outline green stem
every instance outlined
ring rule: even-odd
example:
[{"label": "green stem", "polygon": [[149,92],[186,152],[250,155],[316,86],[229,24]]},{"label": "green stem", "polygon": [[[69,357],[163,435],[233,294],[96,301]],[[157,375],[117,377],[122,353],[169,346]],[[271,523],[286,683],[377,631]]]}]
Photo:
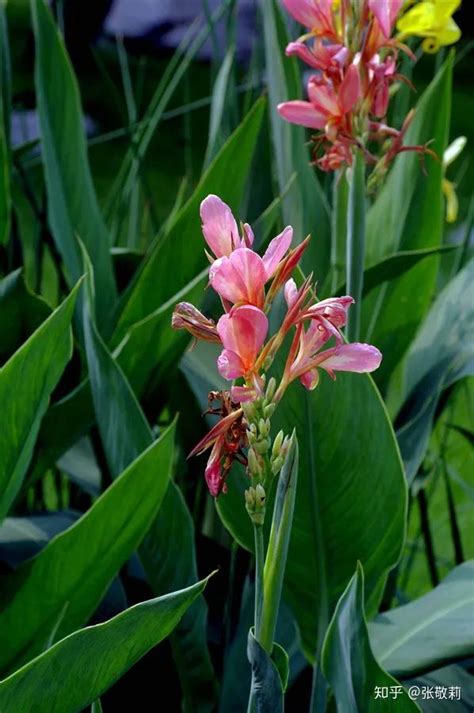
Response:
[{"label": "green stem", "polygon": [[344,282],[346,241],[348,200],[348,184],[344,173],[339,171],[334,174],[333,195],[333,205],[331,231],[332,235],[331,244],[331,294],[335,293],[338,287]]},{"label": "green stem", "polygon": [[298,445],[294,435],[286,461],[279,478],[271,529],[263,576],[263,602],[259,626],[256,630],[256,636],[257,640],[267,652],[271,655],[274,640],[286,564],[293,517],[297,479],[298,459]]},{"label": "green stem", "polygon": [[263,598],[264,557],[263,527],[254,523],[255,553],[255,595],[254,618],[254,622],[255,632],[258,632],[260,627]]},{"label": "green stem", "polygon": [[366,216],[365,193],[365,167],[363,155],[359,150],[355,158],[349,190],[349,196],[347,218],[346,274],[347,293],[353,297],[355,302],[349,313],[346,331],[346,335],[349,342],[358,341],[360,329],[361,310],[364,270],[365,246],[365,220]]}]

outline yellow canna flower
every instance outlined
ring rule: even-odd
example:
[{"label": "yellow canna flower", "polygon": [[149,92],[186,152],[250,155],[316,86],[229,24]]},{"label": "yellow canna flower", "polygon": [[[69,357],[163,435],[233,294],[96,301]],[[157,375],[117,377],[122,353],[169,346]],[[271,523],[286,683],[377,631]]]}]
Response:
[{"label": "yellow canna flower", "polygon": [[451,16],[459,7],[462,0],[423,0],[407,11],[398,21],[397,28],[403,37],[418,36],[426,38],[422,45],[424,52],[435,52],[442,46],[454,44],[461,38],[461,30]]},{"label": "yellow canna flower", "polygon": [[[457,220],[459,205],[458,198],[456,192],[456,184],[448,179],[444,176],[442,182],[442,189],[446,199],[446,219],[448,223],[453,223]],[[442,165],[445,174],[447,169],[457,158],[463,150],[467,142],[466,137],[461,136],[451,143],[444,152]]]}]

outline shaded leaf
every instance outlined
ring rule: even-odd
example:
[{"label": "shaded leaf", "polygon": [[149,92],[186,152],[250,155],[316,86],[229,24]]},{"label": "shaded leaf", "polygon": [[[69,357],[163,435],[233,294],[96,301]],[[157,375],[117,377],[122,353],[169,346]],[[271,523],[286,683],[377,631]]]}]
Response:
[{"label": "shaded leaf", "polygon": [[51,541],[37,556],[19,568],[17,572],[3,578],[1,590],[0,639],[0,667],[5,672],[17,667],[39,653],[56,623],[59,612],[65,607],[65,612],[58,629],[58,637],[63,636],[85,623],[92,614],[117,571],[130,556],[142,539],[160,506],[168,484],[173,454],[174,429],[171,427],[127,468],[125,472],[107,489],[86,513],[70,528]]},{"label": "shaded leaf", "polygon": [[188,588],[137,604],[104,623],[77,631],[63,639],[8,678],[0,683],[0,705],[4,711],[34,711],[38,713],[75,713],[91,703],[115,682],[149,650],[169,635],[193,601],[204,590],[207,579]]},{"label": "shaded leaf", "polygon": [[110,320],[111,310],[116,298],[116,290],[110,253],[109,236],[97,200],[87,156],[87,150],[82,121],[82,109],[76,80],[59,31],[44,0],[31,0],[31,5],[36,45],[35,82],[42,141],[42,153],[48,197],[48,219],[55,242],[65,264],[67,279],[74,282],[82,273],[82,263],[77,237],[83,241],[94,266],[97,292],[97,307],[100,324]]},{"label": "shaded leaf", "polygon": [[72,351],[72,341],[69,327],[77,294],[77,286],[69,296],[33,334],[0,370],[0,402],[2,406],[2,424],[0,430],[0,521],[6,515],[20,488],[30,461],[41,420],[47,408],[51,393],[57,384]]},{"label": "shaded leaf", "polygon": [[473,585],[474,561],[469,561],[457,567],[434,589],[422,597],[403,606],[383,613],[369,624],[371,643],[375,654],[382,665],[394,675],[406,677],[415,675],[455,661],[474,656],[474,644],[472,634],[472,615],[474,604],[474,589]]},{"label": "shaded leaf", "polygon": [[[371,650],[364,608],[364,580],[362,568],[360,564],[339,601],[327,631],[322,656],[322,665],[324,674],[331,686],[336,700],[338,713],[379,713],[382,707],[388,706],[391,712],[414,713],[420,710],[394,678],[385,672],[378,663]],[[390,697],[390,702],[382,703],[376,689],[397,688],[397,695]]]}]

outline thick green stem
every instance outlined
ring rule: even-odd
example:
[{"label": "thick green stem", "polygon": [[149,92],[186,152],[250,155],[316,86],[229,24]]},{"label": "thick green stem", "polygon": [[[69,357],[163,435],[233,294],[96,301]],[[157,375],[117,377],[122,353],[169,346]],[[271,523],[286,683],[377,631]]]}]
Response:
[{"label": "thick green stem", "polygon": [[263,596],[264,557],[263,527],[254,523],[255,553],[255,595],[254,618],[255,633],[259,631],[261,616]]},{"label": "thick green stem", "polygon": [[361,307],[363,287],[365,248],[366,191],[365,180],[365,167],[363,155],[359,150],[356,155],[352,171],[352,175],[350,183],[347,219],[346,277],[347,293],[354,298],[355,303],[349,312],[346,333],[349,342],[358,341],[360,330]]},{"label": "thick green stem", "polygon": [[286,461],[279,478],[268,547],[265,562],[263,581],[263,602],[259,626],[256,630],[256,639],[270,655],[272,650],[282,590],[293,517],[297,479],[298,459],[298,445],[294,435]]}]

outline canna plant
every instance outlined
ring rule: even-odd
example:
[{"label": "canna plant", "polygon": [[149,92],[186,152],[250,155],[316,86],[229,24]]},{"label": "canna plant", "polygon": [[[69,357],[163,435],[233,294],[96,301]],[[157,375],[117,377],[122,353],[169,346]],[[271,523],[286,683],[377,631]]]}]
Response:
[{"label": "canna plant", "polygon": [[[471,238],[474,202],[466,213],[463,173],[469,169],[469,127],[453,126],[454,143],[449,142],[453,55],[443,50],[461,37],[454,15],[460,0],[263,0],[249,71],[240,62],[237,3],[224,0],[201,26],[197,20],[170,59],[136,57],[137,45],[104,37],[93,49],[101,70],[92,81],[78,58],[79,84],[66,47],[75,35],[73,3],[30,0],[30,4],[0,1],[0,632],[0,710],[9,713],[115,713],[130,698],[183,713],[228,713],[306,710],[315,713],[430,713],[445,704],[455,713],[474,708],[472,696],[472,510],[472,347],[474,284]],[[10,124],[35,99],[40,139],[16,146]],[[96,122],[100,135],[85,136],[82,101],[92,118],[112,89],[119,114],[109,127],[111,105]],[[212,38],[212,68],[193,60]],[[35,79],[23,75],[34,34]],[[411,91],[428,69],[435,72],[418,96]],[[219,28],[224,17],[228,43],[221,57]],[[202,77],[212,85],[202,96]]]},{"label": "canna plant", "polygon": [[[311,276],[303,280],[299,288],[293,278],[309,239],[290,249],[294,230],[289,226],[272,240],[262,257],[253,249],[254,235],[250,224],[242,223],[240,231],[229,207],[218,196],[210,195],[201,203],[200,211],[204,238],[210,250],[209,286],[219,295],[224,312],[216,323],[189,303],[179,303],[173,311],[172,324],[175,329],[186,329],[194,338],[217,343],[223,347],[217,359],[217,369],[225,380],[232,382],[230,389],[208,392],[209,414],[221,416],[219,420],[191,452],[190,457],[211,449],[204,476],[210,493],[215,499],[227,491],[227,481],[234,461],[245,465],[249,486],[245,491],[245,506],[254,528],[256,568],[254,623],[249,655],[252,666],[256,665],[255,646],[260,646],[269,658],[272,654],[288,545],[290,539],[297,473],[297,434],[284,434],[281,429],[273,439],[271,420],[292,382],[298,379],[304,388],[312,391],[318,386],[321,368],[334,380],[338,371],[368,373],[378,368],[383,357],[376,347],[366,344],[345,342],[341,331],[353,299],[347,296],[317,300]],[[270,539],[266,554],[263,535],[267,495],[274,486],[280,495],[274,507]],[[269,314],[282,291],[287,308],[273,333],[269,336]],[[265,700],[259,700],[259,685],[255,670],[249,707],[267,705]],[[284,364],[280,377],[270,376],[274,363],[279,360]],[[287,356],[281,359],[288,340]]]}]

